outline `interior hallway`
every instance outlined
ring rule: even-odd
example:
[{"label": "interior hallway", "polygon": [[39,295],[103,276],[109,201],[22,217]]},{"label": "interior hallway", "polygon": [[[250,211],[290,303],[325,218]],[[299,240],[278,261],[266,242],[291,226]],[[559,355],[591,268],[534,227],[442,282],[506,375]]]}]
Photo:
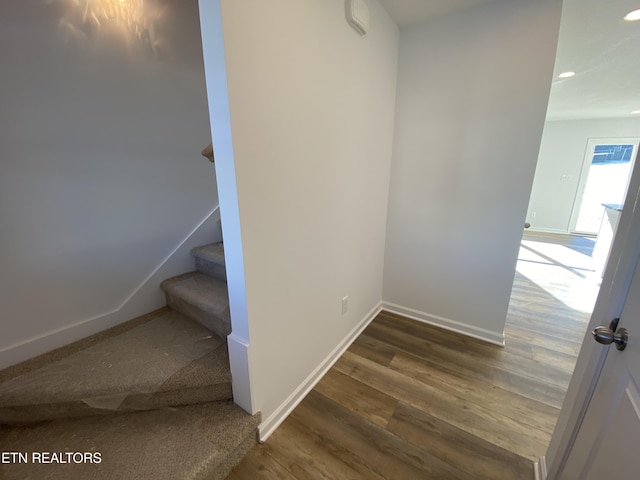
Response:
[{"label": "interior hallway", "polygon": [[414,479],[533,479],[532,462],[545,453],[572,373],[599,284],[590,261],[594,240],[590,238],[525,233],[521,247],[505,332],[507,345],[502,348],[383,312],[378,316],[290,416],[264,444],[257,446],[233,472],[228,479]]}]

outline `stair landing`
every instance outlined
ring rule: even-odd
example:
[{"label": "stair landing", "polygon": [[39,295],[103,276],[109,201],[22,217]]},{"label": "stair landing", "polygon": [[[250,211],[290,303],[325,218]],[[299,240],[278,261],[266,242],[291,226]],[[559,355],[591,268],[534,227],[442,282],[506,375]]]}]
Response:
[{"label": "stair landing", "polygon": [[105,339],[101,342],[0,384],[0,423],[12,424],[31,423],[55,418],[114,413],[118,411],[147,410],[173,406],[232,399],[231,380],[226,342],[196,322],[168,309],[163,314],[116,336]]}]

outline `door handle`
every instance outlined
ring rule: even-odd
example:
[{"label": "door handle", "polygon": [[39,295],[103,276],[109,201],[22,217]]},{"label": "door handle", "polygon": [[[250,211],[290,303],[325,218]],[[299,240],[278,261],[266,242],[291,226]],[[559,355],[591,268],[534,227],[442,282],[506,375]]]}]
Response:
[{"label": "door handle", "polygon": [[604,326],[599,326],[594,329],[592,333],[596,342],[606,345],[608,345],[615,342],[617,350],[622,351],[626,348],[628,341],[628,333],[625,328],[621,328],[614,332],[611,328]]}]

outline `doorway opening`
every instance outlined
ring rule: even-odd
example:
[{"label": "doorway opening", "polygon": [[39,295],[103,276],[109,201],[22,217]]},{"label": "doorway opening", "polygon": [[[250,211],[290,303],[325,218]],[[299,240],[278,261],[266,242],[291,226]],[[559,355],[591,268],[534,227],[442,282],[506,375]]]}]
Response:
[{"label": "doorway opening", "polygon": [[585,235],[599,235],[603,225],[607,221],[606,207],[621,210],[627,190],[640,139],[636,138],[621,138],[617,139],[588,139],[582,171],[575,199],[571,218],[570,229],[571,233]]}]

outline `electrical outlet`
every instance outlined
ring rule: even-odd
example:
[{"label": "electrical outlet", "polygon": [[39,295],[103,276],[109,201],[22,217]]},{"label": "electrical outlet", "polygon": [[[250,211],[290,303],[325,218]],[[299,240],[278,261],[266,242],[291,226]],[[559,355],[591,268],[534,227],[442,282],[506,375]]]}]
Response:
[{"label": "electrical outlet", "polygon": [[342,315],[346,314],[348,311],[348,296],[344,296],[342,299]]},{"label": "electrical outlet", "polygon": [[564,174],[562,175],[561,176],[561,182],[564,183],[571,182],[573,178],[573,176],[572,175]]}]

